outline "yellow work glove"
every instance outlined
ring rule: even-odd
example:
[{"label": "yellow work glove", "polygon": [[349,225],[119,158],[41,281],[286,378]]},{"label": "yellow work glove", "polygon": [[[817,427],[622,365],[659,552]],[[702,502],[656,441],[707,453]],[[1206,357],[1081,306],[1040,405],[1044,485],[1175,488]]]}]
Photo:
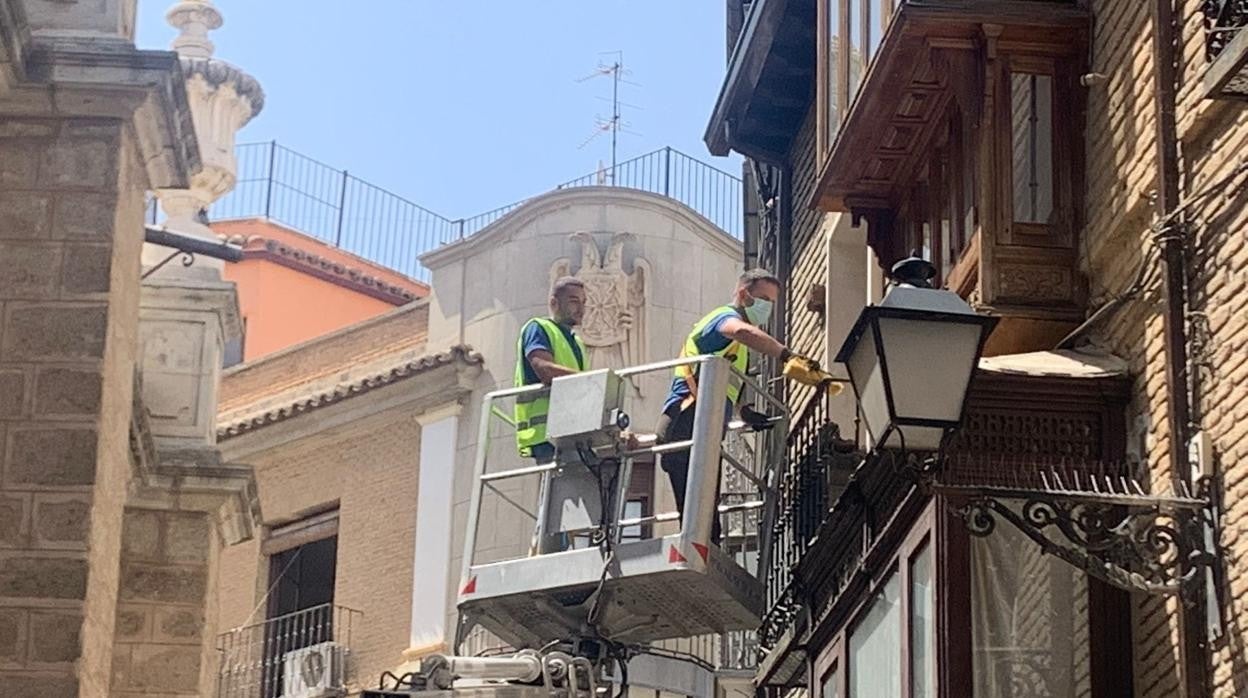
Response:
[{"label": "yellow work glove", "polygon": [[798,383],[814,387],[820,387],[826,384],[829,395],[839,395],[843,389],[843,385],[835,380],[832,375],[822,370],[814,360],[800,355],[794,355],[785,362],[782,372],[784,377]]}]

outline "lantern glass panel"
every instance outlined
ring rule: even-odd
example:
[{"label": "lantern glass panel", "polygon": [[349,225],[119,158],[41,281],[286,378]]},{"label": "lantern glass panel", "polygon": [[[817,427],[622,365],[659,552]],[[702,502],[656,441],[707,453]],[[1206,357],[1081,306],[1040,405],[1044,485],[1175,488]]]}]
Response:
[{"label": "lantern glass panel", "polygon": [[879,361],[873,332],[868,326],[853,351],[846,364],[857,395],[863,418],[872,443],[876,443],[888,426],[890,419],[882,367]]},{"label": "lantern glass panel", "polygon": [[965,396],[977,357],[982,328],[980,324],[961,323],[944,320],[928,320],[888,317],[881,317],[878,321],[889,385],[891,389],[896,420],[916,419],[941,421],[953,426],[959,421]]}]

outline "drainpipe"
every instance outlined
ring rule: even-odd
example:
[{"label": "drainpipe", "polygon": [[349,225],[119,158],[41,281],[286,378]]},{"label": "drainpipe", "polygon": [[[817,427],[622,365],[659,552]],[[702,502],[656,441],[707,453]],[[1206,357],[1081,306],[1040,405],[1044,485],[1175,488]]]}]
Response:
[{"label": "drainpipe", "polygon": [[[1187,447],[1191,437],[1191,407],[1188,385],[1188,342],[1186,322],[1186,271],[1183,226],[1174,213],[1180,205],[1179,151],[1176,121],[1176,18],[1172,0],[1154,0],[1152,15],[1154,63],[1156,74],[1155,104],[1156,108],[1158,179],[1156,202],[1158,218],[1164,223],[1158,234],[1162,258],[1165,305],[1164,316],[1164,340],[1169,429],[1171,434],[1169,456],[1172,477],[1176,485],[1191,487],[1192,479]],[[1183,683],[1186,698],[1202,698],[1211,695],[1209,683],[1209,656],[1204,626],[1206,600],[1203,585],[1193,584],[1189,588],[1193,595],[1190,604],[1179,603],[1179,617]],[[1184,573],[1189,567],[1184,554]]]}]

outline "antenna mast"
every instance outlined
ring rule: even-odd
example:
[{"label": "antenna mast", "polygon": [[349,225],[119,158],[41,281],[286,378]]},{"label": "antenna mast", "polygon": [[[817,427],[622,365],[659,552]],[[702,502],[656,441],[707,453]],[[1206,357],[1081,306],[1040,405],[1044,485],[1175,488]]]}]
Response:
[{"label": "antenna mast", "polygon": [[604,132],[611,132],[611,164],[607,177],[613,185],[616,181],[618,140],[618,134],[628,126],[622,119],[621,107],[640,108],[620,101],[619,92],[621,82],[636,84],[623,79],[627,71],[624,67],[622,51],[608,52],[616,58],[608,64],[600,60],[598,67],[595,72],[577,81],[581,82],[608,75],[612,78],[611,116],[608,120],[598,116],[595,132],[581,144],[580,148],[583,148]]}]

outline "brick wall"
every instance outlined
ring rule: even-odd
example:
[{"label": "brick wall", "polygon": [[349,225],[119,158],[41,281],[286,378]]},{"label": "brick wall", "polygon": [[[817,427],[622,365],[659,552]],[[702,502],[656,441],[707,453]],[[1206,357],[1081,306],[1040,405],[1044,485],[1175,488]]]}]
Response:
[{"label": "brick wall", "polygon": [[364,322],[314,340],[242,365],[226,373],[222,382],[220,396],[220,411],[225,412],[238,405],[251,402],[261,395],[274,395],[283,389],[343,371],[377,357],[407,348],[414,350],[424,345],[428,326],[428,306],[426,301],[416,301]]},{"label": "brick wall", "polygon": [[[419,426],[410,410],[394,410],[247,457],[255,468],[265,526],[295,521],[311,512],[339,507],[335,603],[363,612],[353,625],[350,645],[360,685],[375,686],[380,672],[397,667],[409,642],[420,440]],[[221,631],[264,619],[264,595],[270,584],[267,561],[260,551],[258,540],[224,550],[219,585],[219,624]]]},{"label": "brick wall", "polygon": [[[1242,558],[1248,543],[1238,535],[1248,513],[1248,387],[1248,317],[1241,302],[1248,283],[1247,192],[1238,186],[1195,207],[1189,220],[1189,303],[1196,314],[1192,330],[1208,368],[1197,373],[1195,418],[1211,437],[1214,455],[1224,477],[1225,516],[1221,541],[1226,549],[1227,635],[1215,648],[1213,675],[1216,696],[1248,696],[1248,664],[1242,619],[1248,599],[1248,578]],[[1093,3],[1096,25],[1092,70],[1109,76],[1106,82],[1089,89],[1087,227],[1083,260],[1096,298],[1119,292],[1130,283],[1148,243],[1152,209],[1146,195],[1156,187],[1154,89],[1150,4],[1129,0],[1100,0]],[[1178,119],[1184,191],[1195,192],[1233,168],[1248,145],[1248,118],[1242,104],[1203,100],[1200,83],[1206,68],[1200,0],[1180,0],[1181,33]],[[1171,445],[1167,423],[1160,297],[1153,289],[1096,330],[1092,336],[1129,360],[1137,382],[1129,422],[1137,425],[1137,451],[1146,455],[1154,484],[1163,488],[1170,478],[1168,456]],[[1168,599],[1138,598],[1133,609],[1137,696],[1179,696],[1176,602]]]},{"label": "brick wall", "polygon": [[[1216,696],[1248,696],[1248,627],[1243,620],[1248,614],[1248,539],[1239,535],[1248,522],[1248,313],[1244,306],[1244,295],[1248,288],[1248,190],[1241,175],[1234,186],[1212,197],[1193,211],[1189,245],[1190,310],[1197,314],[1192,333],[1200,348],[1196,358],[1209,366],[1197,374],[1195,416],[1211,438],[1214,457],[1222,474],[1224,514],[1221,542],[1226,549],[1226,604],[1221,608],[1228,624],[1225,638],[1215,646],[1212,677]],[[1207,64],[1204,58],[1204,34],[1198,0],[1182,0],[1182,44],[1180,48],[1179,136],[1187,168],[1187,189],[1193,192],[1226,175],[1248,151],[1248,113],[1242,103],[1203,100],[1200,86]]]}]

